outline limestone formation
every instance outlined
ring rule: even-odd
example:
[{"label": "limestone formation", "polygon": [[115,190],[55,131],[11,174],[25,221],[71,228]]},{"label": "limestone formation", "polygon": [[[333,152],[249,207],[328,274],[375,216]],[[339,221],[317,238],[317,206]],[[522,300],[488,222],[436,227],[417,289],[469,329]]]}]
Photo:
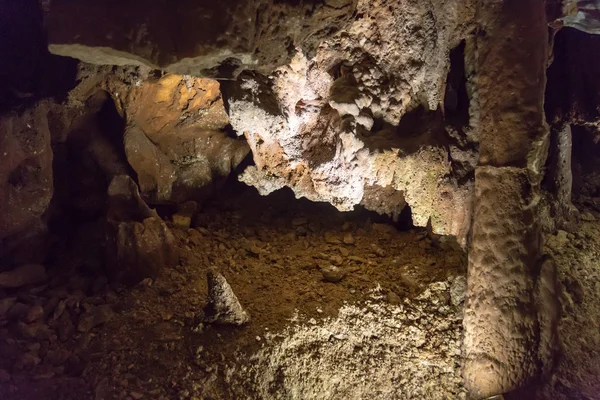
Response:
[{"label": "limestone formation", "polygon": [[106,255],[107,267],[112,278],[130,284],[134,284],[147,277],[155,277],[162,269],[174,266],[178,258],[174,243],[174,237],[159,216],[144,203],[140,196],[137,186],[129,176],[120,175],[113,179],[108,190],[109,200]]},{"label": "limestone formation", "polygon": [[172,74],[166,74],[158,79],[140,77],[133,85],[129,86],[118,80],[107,81],[107,87],[126,120],[124,142],[127,158],[136,173],[142,194],[149,202],[181,202],[206,196],[242,161],[250,150],[245,142],[229,137],[224,130],[229,123],[217,81]]},{"label": "limestone formation", "polygon": [[250,316],[243,308],[233,290],[222,274],[212,269],[207,269],[208,291],[208,302],[205,308],[205,321],[209,323],[225,324],[230,325],[242,325],[250,322]]},{"label": "limestone formation", "polygon": [[174,3],[164,0],[152,2],[137,0],[128,2],[72,0],[53,0],[45,5],[45,19],[50,51],[58,55],[74,57],[90,63],[116,65],[144,65],[156,69],[164,69],[175,73],[230,78],[243,69],[257,67],[268,72],[290,60],[294,47],[302,47],[307,54],[312,54],[323,39],[333,34],[344,26],[355,10],[356,0],[329,0],[320,2],[312,1],[228,0],[217,2],[187,0]]},{"label": "limestone formation", "polygon": [[[549,342],[553,336],[546,331],[551,328],[553,316],[546,307],[539,307],[548,297],[541,299],[535,293],[535,287],[554,284],[550,279],[541,284],[538,264],[541,246],[539,214],[540,185],[547,153],[548,130],[544,117],[545,70],[548,56],[544,1],[526,1],[486,2],[479,15],[482,33],[478,38],[475,59],[478,111],[475,117],[479,129],[480,157],[475,173],[475,200],[471,243],[469,251],[468,284],[464,323],[465,331],[465,384],[474,399],[478,399],[506,393],[529,383],[538,377],[552,357]],[[510,85],[510,90],[497,91],[501,85]]]}]

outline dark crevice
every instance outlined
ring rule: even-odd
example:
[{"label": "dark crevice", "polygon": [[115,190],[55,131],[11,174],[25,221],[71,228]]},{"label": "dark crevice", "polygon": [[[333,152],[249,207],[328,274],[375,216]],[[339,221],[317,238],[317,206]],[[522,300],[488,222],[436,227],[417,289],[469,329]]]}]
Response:
[{"label": "dark crevice", "polygon": [[465,49],[466,43],[464,39],[457,47],[451,50],[450,55],[450,69],[447,76],[444,103],[445,118],[447,123],[458,128],[468,126],[469,122],[469,111],[470,103],[467,88],[467,82],[465,66]]}]

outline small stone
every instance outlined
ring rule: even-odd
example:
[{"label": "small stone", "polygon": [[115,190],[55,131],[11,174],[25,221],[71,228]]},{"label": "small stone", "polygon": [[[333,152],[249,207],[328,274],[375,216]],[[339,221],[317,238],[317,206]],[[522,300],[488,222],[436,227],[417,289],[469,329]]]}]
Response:
[{"label": "small stone", "polygon": [[197,203],[194,201],[188,201],[179,205],[179,209],[177,213],[172,216],[173,224],[177,227],[181,229],[189,229],[191,224],[191,220],[197,209]]},{"label": "small stone", "polygon": [[0,273],[0,288],[15,288],[27,285],[39,283],[47,279],[45,266],[38,264],[27,264],[18,267],[12,270]]},{"label": "small stone", "polygon": [[130,395],[133,399],[138,400],[143,398],[143,394],[140,394],[142,393],[132,391],[131,393],[130,391]]},{"label": "small stone", "polygon": [[321,268],[322,276],[323,274],[323,279],[327,282],[336,283],[341,281],[345,276],[345,272],[340,268],[333,265],[329,265],[331,266],[326,266]]},{"label": "small stone", "polygon": [[596,221],[596,217],[591,213],[586,211],[586,212],[581,213],[581,219],[584,221],[593,222],[591,221]]},{"label": "small stone", "polygon": [[387,302],[393,305],[397,305],[401,303],[401,298],[395,293],[391,291],[387,293]]},{"label": "small stone", "polygon": [[339,266],[343,263],[343,258],[339,255],[332,255],[330,258],[330,260],[334,265]]},{"label": "small stone", "polygon": [[35,353],[29,352],[21,355],[16,361],[15,368],[21,370],[26,370],[31,369],[40,364],[41,360]]},{"label": "small stone", "polygon": [[330,232],[325,232],[325,241],[329,244],[341,244],[341,242],[339,238],[332,233]]},{"label": "small stone", "polygon": [[348,257],[350,253],[349,250],[343,247],[341,247],[339,248],[340,254],[344,257]]},{"label": "small stone", "polygon": [[368,264],[368,261],[365,259],[361,257],[357,256],[350,256],[349,255],[348,260],[360,263],[367,264]]},{"label": "small stone", "polygon": [[456,276],[450,287],[450,297],[452,305],[456,307],[460,306],[464,302],[467,286],[467,280],[465,276]]},{"label": "small stone", "polygon": [[168,321],[172,319],[173,315],[174,314],[168,311],[160,311],[161,318],[165,321]]},{"label": "small stone", "polygon": [[76,329],[80,332],[88,332],[92,329],[100,325],[110,321],[113,318],[114,314],[111,307],[107,305],[103,306],[97,307],[86,313],[81,316],[78,324]]},{"label": "small stone", "polygon": [[302,226],[300,225],[305,225],[308,223],[308,219],[303,217],[297,217],[299,218],[294,218],[292,221],[292,225],[295,227]]},{"label": "small stone", "polygon": [[44,313],[44,308],[39,305],[35,305],[30,308],[25,316],[24,321],[27,323],[31,323],[43,317]]},{"label": "small stone", "polygon": [[17,325],[19,332],[24,338],[42,340],[51,338],[53,332],[50,330],[49,326],[43,323],[39,322],[30,324],[26,324],[20,321]]},{"label": "small stone", "polygon": [[213,323],[235,325],[242,325],[250,321],[250,316],[243,308],[233,290],[223,275],[213,269],[207,270],[208,289],[209,293],[207,306],[205,308],[206,322]]},{"label": "small stone", "polygon": [[348,233],[344,236],[343,240],[344,244],[351,245],[355,244],[355,240],[354,236],[350,233]]},{"label": "small stone", "polygon": [[13,307],[16,302],[16,297],[9,297],[11,298],[6,298],[0,299],[0,318],[7,314],[9,310]]},{"label": "small stone", "polygon": [[375,244],[371,244],[371,247],[373,251],[376,255],[380,257],[384,257],[386,256],[386,252],[377,245]]},{"label": "small stone", "polygon": [[556,235],[555,238],[558,249],[559,248],[567,244],[569,240],[568,239],[568,234],[566,231],[562,230],[558,230]]},{"label": "small stone", "polygon": [[10,309],[7,314],[7,317],[12,320],[20,320],[24,318],[28,311],[30,307],[23,303],[17,302],[16,302]]}]

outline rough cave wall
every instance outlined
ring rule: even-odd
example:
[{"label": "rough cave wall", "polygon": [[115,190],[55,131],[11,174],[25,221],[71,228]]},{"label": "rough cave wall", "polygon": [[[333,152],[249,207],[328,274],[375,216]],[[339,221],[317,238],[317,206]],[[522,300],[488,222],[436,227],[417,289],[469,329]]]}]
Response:
[{"label": "rough cave wall", "polygon": [[483,398],[511,391],[539,376],[541,365],[548,364],[551,358],[551,333],[543,322],[546,310],[539,310],[534,293],[538,282],[541,241],[538,213],[541,180],[547,152],[548,130],[544,116],[545,71],[548,57],[548,31],[543,0],[483,2],[478,14],[481,31],[478,36],[475,62],[479,109],[476,116],[480,137],[480,158],[475,174],[475,200],[471,245],[469,249],[468,288],[464,322],[466,359],[464,369],[465,384],[474,398]]},{"label": "rough cave wall", "polygon": [[[548,361],[547,338],[534,294],[538,288],[539,228],[536,223],[541,177],[548,140],[543,111],[544,76],[548,42],[543,3],[539,0],[483,2],[476,17],[476,1],[416,2],[387,0],[276,2],[227,1],[215,6],[158,2],[148,9],[140,0],[127,3],[54,0],[44,3],[50,51],[98,64],[137,65],[141,68],[85,67],[79,71],[79,85],[64,104],[79,110],[96,86],[106,91],[124,122],[125,159],[135,171],[142,193],[116,170],[105,175],[106,183],[117,182],[104,196],[128,199],[143,209],[127,216],[108,211],[109,221],[126,242],[134,239],[169,242],[163,224],[150,228],[156,216],[140,205],[141,200],[182,202],[215,171],[225,176],[250,148],[257,164],[246,170],[241,179],[266,193],[284,186],[313,201],[326,201],[345,211],[359,204],[394,217],[409,203],[416,226],[430,224],[435,233],[456,235],[465,245],[472,214],[474,218],[469,271],[469,298],[465,317],[467,362],[465,369],[466,384],[476,397],[502,393],[529,381],[540,372],[539,360]],[[460,61],[464,51],[471,59],[464,67],[466,85],[451,78],[450,54]],[[18,168],[12,166],[2,177],[13,186],[31,168]],[[185,74],[239,79],[220,82],[225,99],[216,94],[219,84]],[[227,122],[247,140],[248,146],[225,134]],[[476,41],[471,34],[476,18],[482,26]],[[13,130],[3,129],[1,139],[13,141]],[[172,71],[153,76],[152,67]],[[472,119],[456,118],[470,108]],[[465,91],[473,104],[460,104]],[[44,202],[32,221],[47,210]],[[121,259],[128,260],[132,254],[121,252]],[[227,5],[231,13],[220,12]]]},{"label": "rough cave wall", "polygon": [[[355,2],[280,2],[276,4],[236,2],[230,17],[224,24],[210,25],[211,35],[203,36],[196,28],[187,27],[185,39],[178,35],[172,40],[187,42],[174,47],[152,38],[168,28],[168,24],[152,20],[155,11],[160,10],[167,18],[183,18],[183,24],[192,15],[210,15],[216,11],[207,6],[190,8],[190,16],[181,16],[174,10],[160,4],[144,17],[90,24],[84,18],[73,24],[62,23],[77,7],[82,15],[102,15],[111,10],[94,12],[96,5],[82,14],[83,3],[57,1],[51,3],[46,16],[51,51],[98,63],[120,63],[142,58],[141,63],[181,72],[230,77],[215,51],[232,56],[228,62],[257,71],[243,75],[236,81],[222,83],[232,127],[248,140],[257,166],[246,169],[241,179],[265,194],[285,186],[292,187],[297,196],[331,203],[341,210],[349,210],[359,204],[376,211],[397,217],[405,204],[410,204],[415,225],[426,226],[430,220],[434,233],[455,235],[465,245],[470,221],[470,201],[472,193],[472,168],[475,162],[476,137],[464,127],[450,129],[445,122],[443,108],[446,86],[449,53],[467,37],[473,21],[473,4],[464,1],[420,3],[372,0]],[[164,169],[154,174],[168,186],[170,172]],[[468,170],[461,178],[454,173],[455,164],[467,165]],[[124,41],[123,27],[135,40]],[[237,15],[252,15],[248,21],[237,20]],[[286,19],[286,24],[273,24],[274,18]],[[253,13],[240,12],[249,7]],[[243,43],[242,37],[253,39]]]}]

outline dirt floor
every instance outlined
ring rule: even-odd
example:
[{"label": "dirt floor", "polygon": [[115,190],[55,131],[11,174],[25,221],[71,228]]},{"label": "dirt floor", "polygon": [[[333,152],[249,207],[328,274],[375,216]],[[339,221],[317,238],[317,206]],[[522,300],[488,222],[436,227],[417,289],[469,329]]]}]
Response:
[{"label": "dirt floor", "polygon": [[[249,188],[233,195],[229,193],[204,207],[189,230],[172,227],[181,253],[178,266],[128,289],[110,284],[105,276],[68,265],[55,265],[53,278],[43,286],[0,292],[0,399],[428,399],[466,399],[461,377],[462,303],[465,285],[466,255],[448,239],[430,236],[425,229],[406,229],[367,212],[339,213],[332,206],[295,199],[284,191],[262,198]],[[562,353],[555,373],[539,399],[600,399],[600,272],[597,259],[600,252],[600,225],[588,211],[578,233],[560,232],[547,240],[547,250],[557,258],[564,292],[561,298],[564,310],[560,328]],[[202,322],[207,298],[206,270],[212,267],[224,275],[252,319],[244,327],[228,327]]]}]

